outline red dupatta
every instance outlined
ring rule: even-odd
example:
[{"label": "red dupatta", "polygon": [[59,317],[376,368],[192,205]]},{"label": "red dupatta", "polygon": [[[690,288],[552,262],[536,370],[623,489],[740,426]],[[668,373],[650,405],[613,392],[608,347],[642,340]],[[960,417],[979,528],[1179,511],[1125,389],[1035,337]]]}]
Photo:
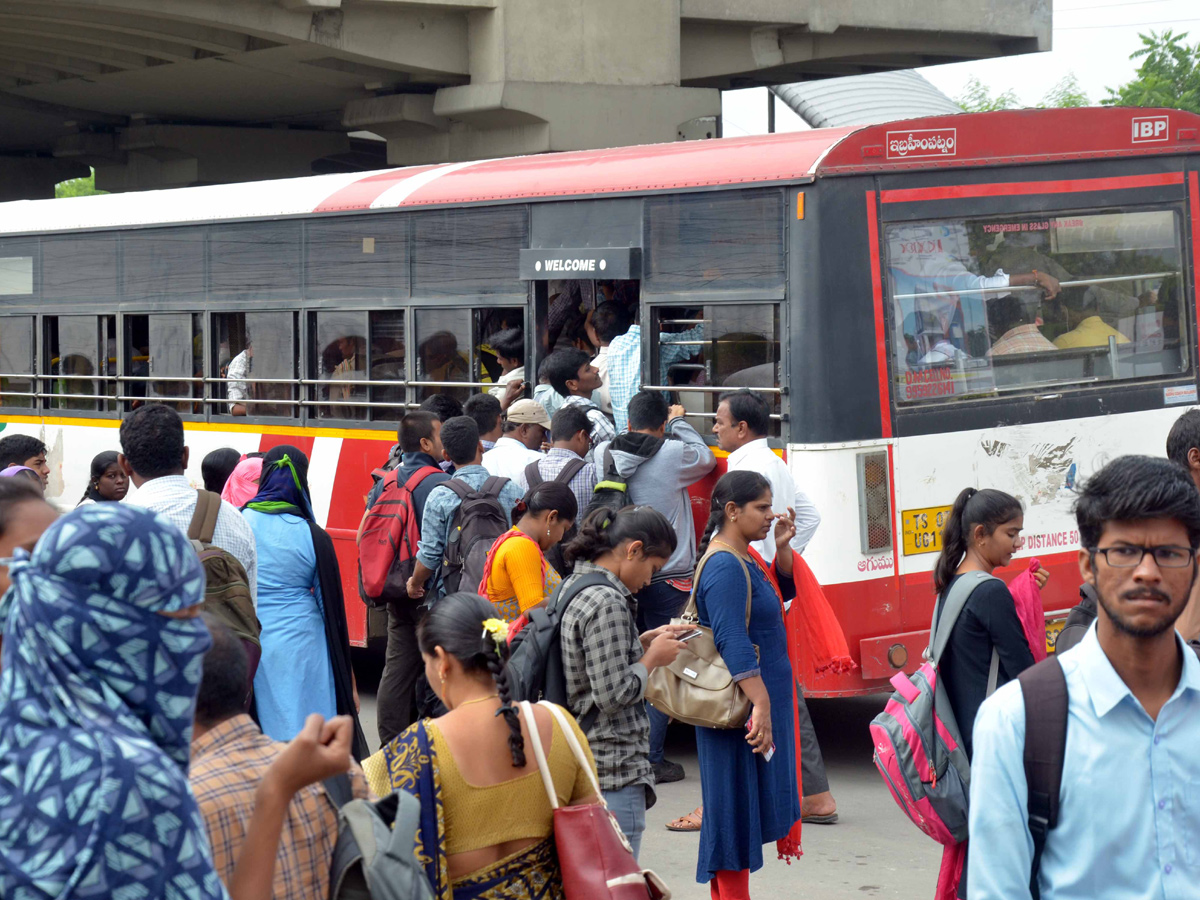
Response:
[{"label": "red dupatta", "polygon": [[[800,616],[800,628],[785,627],[789,660],[793,671],[793,679],[800,669],[801,657],[801,643],[798,632],[803,633],[803,642],[813,659],[815,671],[849,672],[858,667],[850,656],[845,636],[819,584],[801,555],[792,551],[792,578],[797,592],[791,607],[791,614]],[[802,820],[797,820],[785,838],[776,842],[779,858],[788,862],[802,855]],[[769,565],[751,545],[749,553],[775,591],[786,623],[787,615],[773,564]],[[803,801],[802,765],[797,702],[792,709],[795,740],[795,762],[801,805]],[[798,697],[799,683],[795,685]]]}]

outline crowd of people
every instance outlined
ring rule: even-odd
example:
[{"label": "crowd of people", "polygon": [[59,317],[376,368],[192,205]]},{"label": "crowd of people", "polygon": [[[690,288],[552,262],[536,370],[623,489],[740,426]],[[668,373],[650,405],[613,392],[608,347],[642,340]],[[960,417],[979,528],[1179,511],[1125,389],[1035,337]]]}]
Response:
[{"label": "crowd of people", "polygon": [[[796,672],[802,649],[817,672],[854,667],[839,626],[802,556],[822,517],[767,441],[770,406],[748,389],[720,395],[711,434],[727,458],[698,541],[689,489],[715,470],[714,449],[663,394],[618,383],[627,349],[600,307],[593,323],[605,352],[593,359],[573,348],[554,351],[542,367],[554,412],[527,394],[521,333],[493,335],[503,374],[495,388],[465,401],[435,393],[398,422],[396,445],[374,472],[359,532],[360,594],[387,614],[387,652],[377,696],[378,752],[361,732],[338,555],[313,512],[306,454],[291,444],[252,454],[216,449],[201,462],[202,490],[192,486],[183,423],[170,405],[142,404],[120,423],[120,450],[97,454],[77,508],[62,516],[42,496],[51,472],[44,443],[25,434],[0,438],[0,611],[3,623],[0,700],[0,894],[19,898],[112,896],[327,898],[342,803],[408,792],[421,804],[413,851],[437,900],[500,900],[538,884],[546,897],[563,896],[554,830],[555,806],[604,804],[638,857],[656,786],[686,777],[664,754],[669,717],[647,701],[648,688],[699,635],[709,634],[750,713],[737,728],[696,727],[702,806],[671,821],[670,830],[700,832],[696,877],[719,900],[746,899],[769,842],[783,860],[800,856],[802,824],[834,825],[839,815]],[[993,575],[1020,551],[1024,509],[1018,499],[993,488],[964,488],[951,507],[934,573],[936,632],[946,631],[938,673],[971,768],[970,840],[952,848],[938,888],[942,897],[1191,896],[1200,818],[1192,796],[1200,664],[1186,642],[1200,639],[1196,570],[1200,536],[1200,409],[1178,419],[1162,459],[1119,457],[1094,474],[1079,489],[1081,600],[1049,662],[1010,587]],[[1057,818],[1040,837],[1030,830],[1024,754],[1026,674],[1061,665],[1070,712]],[[537,623],[556,622],[564,704],[521,705],[510,666]],[[1131,802],[1099,819],[1088,798],[1119,778]],[[1043,569],[1025,573],[1040,589],[1050,575]]]}]

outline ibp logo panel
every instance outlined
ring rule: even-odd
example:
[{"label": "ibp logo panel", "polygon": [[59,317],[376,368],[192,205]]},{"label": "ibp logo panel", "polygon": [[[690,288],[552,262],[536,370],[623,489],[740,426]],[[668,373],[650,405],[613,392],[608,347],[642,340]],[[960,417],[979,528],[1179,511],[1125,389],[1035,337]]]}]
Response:
[{"label": "ibp logo panel", "polygon": [[1132,143],[1165,142],[1169,137],[1169,116],[1154,116],[1152,117],[1136,117],[1132,119]]}]

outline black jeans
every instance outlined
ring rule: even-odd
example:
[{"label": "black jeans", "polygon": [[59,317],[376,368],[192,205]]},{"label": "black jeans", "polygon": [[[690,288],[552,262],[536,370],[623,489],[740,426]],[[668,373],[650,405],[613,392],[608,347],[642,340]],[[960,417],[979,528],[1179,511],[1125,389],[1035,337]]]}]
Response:
[{"label": "black jeans", "polygon": [[416,720],[418,699],[416,688],[418,678],[423,672],[423,660],[417,642],[416,627],[421,615],[419,605],[408,600],[389,603],[386,657],[377,695],[377,717],[379,738],[382,746],[387,744]]},{"label": "black jeans", "polygon": [[829,783],[815,730],[803,695],[797,684],[796,697],[798,708],[798,739],[801,743],[802,790],[805,797],[829,791]]}]

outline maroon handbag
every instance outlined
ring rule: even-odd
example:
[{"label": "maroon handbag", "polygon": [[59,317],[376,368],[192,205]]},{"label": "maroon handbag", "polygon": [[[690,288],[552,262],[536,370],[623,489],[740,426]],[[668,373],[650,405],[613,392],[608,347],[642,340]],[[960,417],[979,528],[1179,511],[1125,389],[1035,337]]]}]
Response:
[{"label": "maroon handbag", "polygon": [[534,754],[552,807],[555,840],[566,900],[670,900],[671,894],[664,882],[651,870],[641,868],[633,854],[631,846],[605,803],[594,773],[566,716],[560,708],[550,703],[541,703],[555,718],[578,763],[588,774],[600,803],[563,807],[559,804],[531,705],[521,701],[520,706]]}]

